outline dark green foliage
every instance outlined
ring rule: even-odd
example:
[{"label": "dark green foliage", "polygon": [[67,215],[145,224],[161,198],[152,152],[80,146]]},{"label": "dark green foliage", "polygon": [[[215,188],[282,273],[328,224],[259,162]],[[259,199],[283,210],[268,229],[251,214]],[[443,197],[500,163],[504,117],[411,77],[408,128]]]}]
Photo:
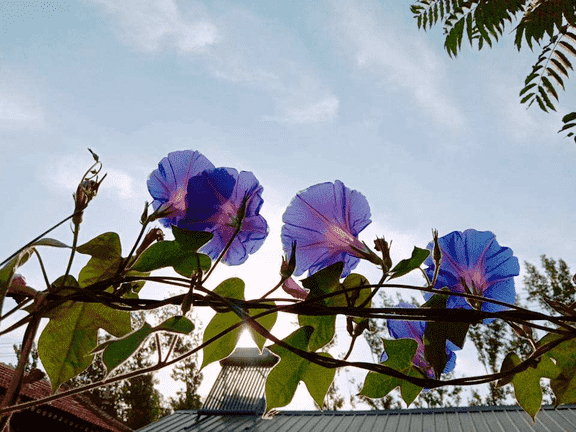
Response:
[{"label": "dark green foliage", "polygon": [[527,262],[524,263],[526,267],[527,274],[524,278],[524,284],[528,295],[527,300],[530,302],[537,302],[539,306],[548,312],[553,312],[557,310],[547,300],[551,299],[564,305],[568,306],[576,301],[576,287],[572,281],[572,277],[570,269],[564,260],[560,259],[556,262],[555,260],[542,255],[541,262],[545,272],[545,276],[540,273],[535,266]]},{"label": "dark green foliage", "polygon": [[[38,367],[39,356],[36,345],[33,341],[31,352],[30,350],[30,356],[27,364],[25,368],[25,372],[28,373],[32,370]],[[22,345],[20,344],[13,344],[13,349],[17,358],[17,363],[19,362],[20,358],[21,349]],[[16,365],[10,365],[15,368],[16,368]]]},{"label": "dark green foliage", "polygon": [[[477,349],[478,359],[480,363],[484,366],[486,373],[495,373],[499,371],[503,360],[506,353],[512,349],[510,345],[512,345],[511,339],[513,336],[509,326],[500,320],[496,320],[489,325],[479,324],[471,326],[468,334]],[[469,401],[470,405],[505,405],[511,403],[513,395],[511,386],[498,387],[495,382],[489,383],[489,393],[483,397],[476,389],[472,393],[472,399]]]},{"label": "dark green foliage", "polygon": [[[169,413],[169,410],[162,406],[163,399],[161,394],[155,386],[160,382],[150,373],[127,380],[120,386],[119,397],[123,409],[122,418],[128,426],[134,429],[138,429],[151,423],[161,418]],[[148,346],[148,350],[139,350],[134,357],[128,362],[131,369],[139,369],[150,365],[150,359],[153,349]]]},{"label": "dark green foliage", "polygon": [[[553,312],[564,307],[570,308],[576,300],[576,288],[572,282],[572,277],[568,265],[561,259],[557,262],[542,255],[540,259],[546,275],[542,275],[534,265],[524,261],[527,273],[524,277],[524,289],[527,294],[526,301],[531,309],[543,309],[549,312]],[[529,341],[525,338],[519,337],[510,327],[499,320],[495,321],[487,326],[477,325],[471,327],[469,335],[478,351],[478,359],[489,373],[498,372],[507,353],[512,352],[526,359],[533,349]],[[477,391],[473,391],[473,399],[470,401],[471,405],[500,405],[512,402],[513,391],[511,386],[498,387],[495,383],[491,383],[488,396],[482,397]],[[549,386],[546,382],[542,389],[544,403],[553,403],[555,398]],[[531,336],[534,340],[539,339],[533,331]]]},{"label": "dark green foliage", "polygon": [[[177,397],[169,400],[170,407],[174,410],[193,409],[199,409],[202,405],[202,400],[198,393],[198,389],[202,381],[203,376],[199,369],[198,360],[197,355],[192,355],[175,365],[170,375],[172,379],[179,381],[184,383],[185,389],[177,392]],[[201,339],[198,333],[194,333],[188,340],[180,341],[175,348],[175,355],[180,355],[201,344]]]},{"label": "dark green foliage", "polygon": [[[420,0],[411,5],[411,9],[417,21],[418,27],[427,30],[437,23],[442,22],[445,39],[445,47],[450,57],[456,57],[461,48],[463,38],[467,38],[472,47],[475,41],[479,50],[486,44],[491,47],[514,21],[519,23],[510,30],[515,33],[514,42],[519,51],[522,47],[523,40],[533,51],[534,43],[545,44],[532,70],[525,80],[525,85],[520,92],[521,103],[532,105],[535,101],[544,112],[555,111],[555,102],[559,100],[558,87],[565,89],[564,80],[569,77],[569,72],[573,67],[569,57],[576,56],[576,2],[572,0]],[[565,131],[575,126],[576,111],[563,117],[564,126],[559,132]],[[567,136],[576,139],[574,132],[570,132]]]}]

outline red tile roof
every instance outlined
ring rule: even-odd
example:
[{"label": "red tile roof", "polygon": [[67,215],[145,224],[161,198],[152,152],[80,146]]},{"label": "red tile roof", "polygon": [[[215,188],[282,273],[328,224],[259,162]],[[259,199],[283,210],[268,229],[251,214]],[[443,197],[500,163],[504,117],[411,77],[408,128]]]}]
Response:
[{"label": "red tile roof", "polygon": [[[56,400],[48,404],[39,406],[46,408],[50,406],[72,415],[91,424],[102,428],[111,432],[132,432],[132,429],[112,417],[90,402],[88,398],[80,394],[79,394]],[[35,400],[52,395],[50,383],[45,379],[29,384],[23,384],[20,396],[28,399]],[[14,371],[13,367],[0,363],[0,391],[7,389],[10,383]]]}]

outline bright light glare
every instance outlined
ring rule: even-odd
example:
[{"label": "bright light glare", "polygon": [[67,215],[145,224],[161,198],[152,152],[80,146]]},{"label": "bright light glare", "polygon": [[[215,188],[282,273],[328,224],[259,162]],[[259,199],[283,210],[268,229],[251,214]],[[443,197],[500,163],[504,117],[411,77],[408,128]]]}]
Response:
[{"label": "bright light glare", "polygon": [[244,329],[241,334],[239,340],[237,344],[237,347],[256,347],[256,345],[251,337],[249,333],[246,329]]}]

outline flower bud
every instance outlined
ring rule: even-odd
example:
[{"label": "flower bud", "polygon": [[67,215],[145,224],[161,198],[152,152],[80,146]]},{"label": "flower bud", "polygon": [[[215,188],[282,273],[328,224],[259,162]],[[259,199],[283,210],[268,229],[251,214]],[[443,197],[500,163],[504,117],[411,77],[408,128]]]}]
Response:
[{"label": "flower bud", "polygon": [[382,256],[382,263],[384,271],[388,272],[392,266],[392,261],[390,255],[390,249],[392,242],[391,240],[389,246],[384,237],[380,238],[382,239],[378,238],[374,241],[375,247],[377,251],[381,252]]},{"label": "flower bud", "polygon": [[149,204],[146,200],[144,208],[140,221],[143,226],[147,221],[148,217],[148,210]]},{"label": "flower bud", "polygon": [[16,273],[13,277],[9,287],[7,291],[7,295],[15,300],[19,304],[29,298],[35,296],[37,292],[34,288],[27,286],[25,279],[22,275]]},{"label": "flower bud", "polygon": [[433,229],[433,236],[434,246],[433,257],[436,268],[439,268],[441,263],[442,257],[442,253],[441,249],[439,245],[438,236],[438,231],[435,229]]},{"label": "flower bud", "polygon": [[72,220],[75,225],[79,225],[82,221],[82,213],[86,208],[91,200],[96,196],[100,185],[106,176],[106,173],[100,181],[88,179],[83,180],[78,186],[75,194],[73,194],[73,198],[75,202],[75,213],[77,213]]},{"label": "flower bud", "polygon": [[283,257],[282,260],[280,274],[283,279],[288,279],[293,273],[296,267],[296,241],[292,241],[292,248],[291,252],[290,257]]},{"label": "flower bud", "polygon": [[164,240],[164,236],[163,231],[159,228],[154,228],[149,230],[138,249],[137,248],[136,256],[140,255],[151,245],[155,242]]}]

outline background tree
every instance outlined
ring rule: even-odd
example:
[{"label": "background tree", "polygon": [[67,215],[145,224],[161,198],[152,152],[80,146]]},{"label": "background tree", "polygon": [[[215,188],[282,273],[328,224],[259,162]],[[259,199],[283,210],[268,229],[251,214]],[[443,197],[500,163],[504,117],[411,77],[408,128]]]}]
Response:
[{"label": "background tree", "polygon": [[[527,274],[524,279],[524,284],[528,294],[527,301],[535,303],[547,312],[555,312],[559,306],[558,302],[568,307],[572,306],[572,310],[576,299],[576,287],[573,283],[574,279],[566,262],[560,258],[557,263],[554,259],[545,257],[547,255],[541,255],[541,264],[544,269],[545,275],[540,274],[535,266],[527,262],[524,263],[526,268]],[[550,301],[554,298],[554,302]]]},{"label": "background tree", "polygon": [[[541,274],[535,266],[525,261],[526,274],[523,279],[524,291],[527,295],[525,303],[517,300],[516,304],[526,307],[551,313],[557,312],[574,314],[574,306],[576,306],[576,290],[570,270],[566,262],[560,258],[558,262],[542,254],[541,263],[545,274]],[[472,326],[469,333],[470,337],[478,351],[478,359],[483,365],[488,373],[499,372],[503,359],[507,353],[513,351],[525,358],[531,350],[529,339],[520,336],[501,320],[496,320],[487,326],[479,325]],[[496,387],[495,383],[490,383],[489,394],[483,398],[476,389],[472,394],[471,405],[497,405],[513,403],[512,390],[510,386]],[[548,385],[544,384],[543,389],[544,396],[543,403],[554,403],[553,394]],[[537,341],[540,336],[536,331],[528,335]]]},{"label": "background tree", "polygon": [[[39,355],[37,349],[36,343],[33,341],[29,360],[25,368],[25,372],[28,373],[37,368],[38,366]],[[20,358],[21,350],[21,344],[13,344],[13,349],[15,353],[18,362]],[[10,366],[15,367],[14,364]]]},{"label": "background tree", "polygon": [[[201,408],[203,402],[198,392],[198,390],[203,378],[203,374],[199,369],[199,365],[198,352],[177,363],[173,368],[170,374],[171,378],[184,384],[184,390],[178,390],[176,398],[169,398],[169,405],[172,410],[195,409]],[[174,348],[174,356],[179,356],[189,351],[202,343],[201,330],[198,328],[199,320],[195,318],[194,322],[198,325],[192,334],[185,337],[179,336],[176,344]],[[174,310],[177,307],[169,306],[163,309],[163,320],[175,314]]]},{"label": "background tree", "polygon": [[[411,5],[411,9],[417,21],[418,27],[427,30],[441,21],[445,37],[445,47],[450,56],[457,56],[464,38],[467,38],[472,47],[475,43],[479,50],[486,45],[490,46],[500,38],[516,20],[514,43],[517,49],[521,51],[523,39],[532,51],[535,43],[539,45],[544,44],[535,64],[526,78],[520,94],[522,104],[527,103],[530,107],[535,101],[544,112],[555,111],[554,103],[559,100],[558,92],[560,87],[565,90],[565,82],[573,68],[569,57],[576,56],[576,2],[572,0],[419,0]],[[562,120],[564,124],[560,132],[568,130],[576,126],[576,111],[565,115]],[[576,138],[575,132],[571,131],[566,136]]]}]

